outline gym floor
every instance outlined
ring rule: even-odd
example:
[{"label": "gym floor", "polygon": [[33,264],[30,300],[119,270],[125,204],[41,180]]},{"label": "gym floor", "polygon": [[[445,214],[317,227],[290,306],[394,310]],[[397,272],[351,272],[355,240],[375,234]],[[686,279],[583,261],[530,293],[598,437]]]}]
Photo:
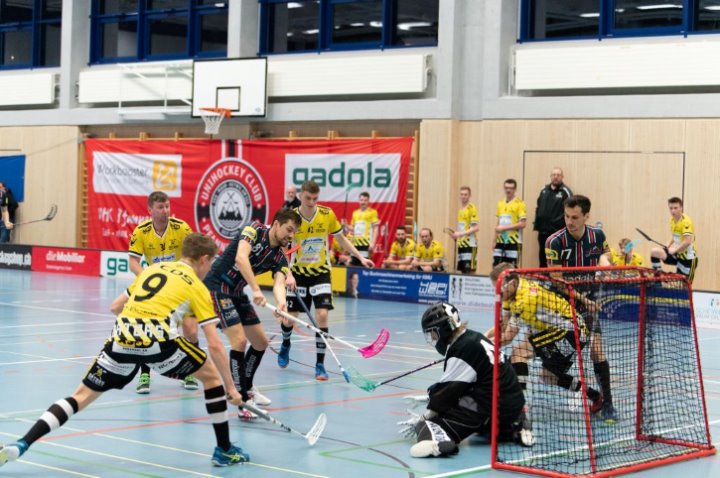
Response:
[{"label": "gym floor", "polygon": [[[465,440],[458,455],[448,458],[413,459],[408,452],[413,442],[398,435],[396,422],[405,419],[409,405],[402,397],[421,393],[441,375],[441,364],[367,392],[345,382],[330,354],[325,359],[330,378],[329,382],[314,381],[314,339],[303,329],[295,333],[289,368],[278,368],[273,350],[267,352],[254,382],[274,402],[266,409],[276,418],[303,433],[309,430],[321,412],[327,415],[327,425],[321,438],[313,448],[302,438],[261,419],[241,423],[233,409],[230,420],[232,439],[251,455],[251,463],[228,468],[214,468],[209,461],[215,441],[207,416],[201,391],[187,392],[177,382],[153,374],[151,395],[136,395],[134,382],[123,391],[112,391],[36,444],[21,459],[0,469],[0,475],[19,477],[43,476],[122,477],[236,476],[249,472],[254,477],[438,477],[480,474],[502,477],[513,475],[490,469],[490,446],[478,437]],[[128,285],[122,280],[0,270],[0,444],[20,438],[53,401],[70,395],[110,331],[114,320],[108,309],[112,300]],[[345,367],[355,366],[364,376],[378,382],[440,358],[425,342],[418,323],[425,306],[410,304],[337,298],[331,316],[331,333],[361,346],[371,343],[384,326],[392,333],[387,348],[377,356],[366,360],[353,350],[337,345],[333,347]],[[720,330],[701,329],[699,333],[708,411],[715,447],[720,443]],[[701,477],[720,476],[720,457],[715,456],[632,474],[639,477],[684,476]],[[464,309],[461,316],[476,330],[485,331],[491,324],[491,315]],[[279,346],[279,325],[265,310],[259,312],[275,351]]]}]

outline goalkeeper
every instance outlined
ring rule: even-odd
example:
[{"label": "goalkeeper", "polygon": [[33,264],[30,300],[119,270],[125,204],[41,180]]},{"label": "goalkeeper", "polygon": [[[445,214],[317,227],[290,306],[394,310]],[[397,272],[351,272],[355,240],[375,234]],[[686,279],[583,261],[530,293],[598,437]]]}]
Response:
[{"label": "goalkeeper", "polygon": [[[413,414],[410,420],[399,422],[402,427],[400,433],[408,437],[417,436],[417,443],[411,447],[410,452],[413,457],[445,456],[458,453],[458,443],[473,433],[489,437],[491,432],[491,416],[492,406],[494,349],[490,341],[480,333],[466,328],[466,324],[460,322],[458,310],[451,304],[440,302],[429,307],[423,315],[421,323],[426,339],[440,354],[445,356],[444,371],[441,380],[428,388],[429,401],[424,415]],[[505,363],[502,354],[499,374],[500,388],[499,411],[499,439],[505,441],[514,440],[525,446],[533,446],[534,440],[531,430],[523,428],[523,408],[525,401],[523,393],[513,369]]]},{"label": "goalkeeper", "polygon": [[[572,307],[564,297],[548,288],[546,283],[525,279],[514,273],[510,273],[505,276],[501,290],[501,296],[503,303],[503,315],[500,344],[504,345],[512,342],[524,325],[529,334],[513,347],[511,354],[512,365],[523,388],[529,374],[528,362],[537,355],[540,359],[542,364],[541,377],[545,383],[558,386],[572,392],[579,392],[581,388],[581,381],[567,373],[573,363],[576,350],[576,340],[572,317]],[[600,411],[603,405],[602,393],[588,386],[587,395],[591,402],[590,412],[594,414]],[[582,316],[578,314],[577,318],[580,344],[581,348],[585,347],[589,340],[590,332],[588,326]],[[496,282],[503,271],[512,268],[512,264],[502,263],[493,269],[490,275],[491,281]],[[489,331],[490,336],[495,331]]]}]

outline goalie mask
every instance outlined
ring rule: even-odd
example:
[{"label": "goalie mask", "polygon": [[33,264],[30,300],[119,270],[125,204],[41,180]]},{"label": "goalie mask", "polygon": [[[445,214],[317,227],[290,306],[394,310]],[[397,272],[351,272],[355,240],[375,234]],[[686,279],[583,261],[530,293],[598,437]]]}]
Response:
[{"label": "goalie mask", "polygon": [[461,322],[459,317],[459,313],[456,307],[448,303],[443,302],[439,302],[429,307],[422,316],[421,322],[421,326],[427,342],[433,346],[441,355],[445,355],[447,350],[449,338],[455,330],[461,326]]}]

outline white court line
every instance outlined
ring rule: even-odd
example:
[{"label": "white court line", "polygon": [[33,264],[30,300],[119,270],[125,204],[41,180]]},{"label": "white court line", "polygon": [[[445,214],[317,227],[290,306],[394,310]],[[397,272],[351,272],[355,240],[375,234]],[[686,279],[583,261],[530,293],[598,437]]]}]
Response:
[{"label": "white court line", "polygon": [[[83,343],[95,340],[101,341],[107,338],[108,334],[106,332],[105,334],[96,336],[90,336],[84,335],[81,337],[76,337],[64,339],[59,339],[53,338],[51,343],[56,344],[62,342],[83,342]],[[23,345],[37,344],[42,342],[39,340],[32,340],[34,341],[20,342],[15,341],[4,343],[0,343],[0,347]],[[13,336],[16,337],[38,337],[38,334],[27,334],[29,335]],[[47,333],[43,335],[55,335]],[[0,349],[0,353],[4,352]]]},{"label": "white court line", "polygon": [[43,363],[62,362],[69,362],[74,364],[78,364],[76,361],[80,360],[84,361],[80,364],[86,364],[86,361],[90,359],[94,358],[98,355],[80,357],[58,358],[54,358],[35,355],[11,352],[7,351],[0,351],[0,353],[4,353],[14,355],[34,357],[40,357],[40,360],[33,360],[10,362],[0,362],[0,366],[18,365],[33,364]]},{"label": "white court line", "polygon": [[61,472],[72,475],[80,476],[90,478],[103,478],[98,475],[90,475],[69,470],[57,467],[46,465],[25,460],[26,459],[22,459],[17,462],[21,463],[51,470]]},{"label": "white court line", "polygon": [[[90,312],[78,310],[68,309],[61,309],[53,307],[45,307],[29,305],[22,303],[4,302],[0,302],[0,306],[8,306],[12,307],[39,310],[50,311],[55,313],[60,312],[65,312],[71,314],[80,314],[104,317],[114,317],[110,312],[104,313]],[[6,326],[3,328],[20,327],[24,327],[22,326]],[[36,326],[46,326],[48,325],[42,324]],[[76,323],[81,323],[79,322],[73,322]]]}]

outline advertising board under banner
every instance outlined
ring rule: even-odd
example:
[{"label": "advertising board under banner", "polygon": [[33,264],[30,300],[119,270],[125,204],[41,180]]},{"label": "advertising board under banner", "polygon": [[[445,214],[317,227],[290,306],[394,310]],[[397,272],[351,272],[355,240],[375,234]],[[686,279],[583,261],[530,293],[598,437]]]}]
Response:
[{"label": "advertising board under banner", "polygon": [[31,270],[32,260],[32,247],[24,245],[0,244],[0,268],[22,270]]}]

